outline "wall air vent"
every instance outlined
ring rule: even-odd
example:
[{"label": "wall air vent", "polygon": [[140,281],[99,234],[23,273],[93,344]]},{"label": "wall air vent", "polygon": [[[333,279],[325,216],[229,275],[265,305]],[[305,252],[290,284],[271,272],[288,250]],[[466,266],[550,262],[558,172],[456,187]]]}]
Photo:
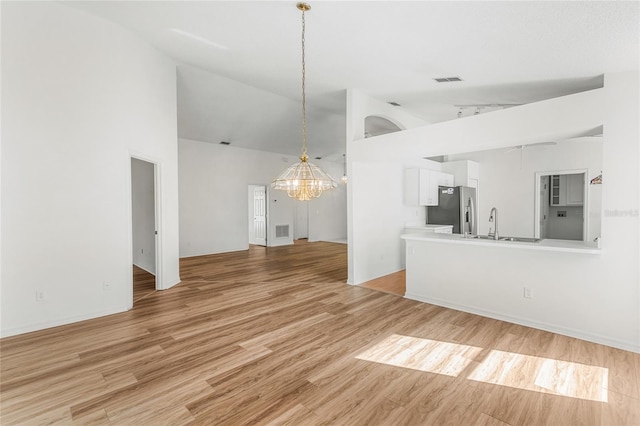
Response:
[{"label": "wall air vent", "polygon": [[276,233],[276,238],[288,238],[289,236],[289,226],[288,224],[286,225],[276,225],[275,229]]},{"label": "wall air vent", "polygon": [[225,145],[230,145],[230,142],[226,141],[221,141],[220,144]]},{"label": "wall air vent", "polygon": [[398,107],[402,105],[398,103],[393,101],[391,101],[387,102],[387,103],[393,106],[394,106]]},{"label": "wall air vent", "polygon": [[464,81],[459,77],[445,77],[441,78],[434,78],[435,81],[440,83],[449,82],[457,82]]}]

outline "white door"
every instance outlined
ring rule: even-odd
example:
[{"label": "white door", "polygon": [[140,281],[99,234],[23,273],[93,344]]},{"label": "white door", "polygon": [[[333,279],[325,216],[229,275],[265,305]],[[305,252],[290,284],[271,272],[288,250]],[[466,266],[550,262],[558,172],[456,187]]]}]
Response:
[{"label": "white door", "polygon": [[266,246],[266,187],[262,186],[255,186],[253,192],[253,231],[252,233],[254,237],[251,243],[253,244]]}]

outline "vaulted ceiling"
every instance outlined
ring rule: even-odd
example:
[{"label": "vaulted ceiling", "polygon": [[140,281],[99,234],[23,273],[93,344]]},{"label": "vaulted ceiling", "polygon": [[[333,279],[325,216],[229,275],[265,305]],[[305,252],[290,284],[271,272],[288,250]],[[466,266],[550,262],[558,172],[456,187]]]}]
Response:
[{"label": "vaulted ceiling", "polygon": [[[306,16],[307,94],[311,129],[310,143],[317,143],[317,156],[339,157],[344,150],[345,89],[354,88],[380,100],[397,102],[405,109],[431,123],[455,119],[463,105],[462,114],[483,113],[507,104],[521,104],[601,87],[604,73],[639,69],[640,6],[637,1],[442,1],[316,1]],[[211,142],[229,139],[236,146],[297,155],[300,145],[300,13],[293,1],[78,1],[68,5],[106,18],[136,33],[178,63],[179,136]],[[460,77],[463,81],[438,83],[438,77]]]}]

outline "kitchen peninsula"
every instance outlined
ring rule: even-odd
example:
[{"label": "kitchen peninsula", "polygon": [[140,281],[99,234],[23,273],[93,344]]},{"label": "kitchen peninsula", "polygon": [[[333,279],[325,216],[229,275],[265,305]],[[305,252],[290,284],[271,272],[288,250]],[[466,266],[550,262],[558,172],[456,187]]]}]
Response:
[{"label": "kitchen peninsula", "polygon": [[583,315],[579,314],[602,289],[591,284],[589,278],[598,275],[602,259],[601,250],[596,243],[549,239],[536,242],[522,242],[467,238],[458,234],[409,233],[402,236],[406,244],[406,298],[429,303],[593,341],[607,340],[607,335],[601,334],[586,335],[583,331]]}]

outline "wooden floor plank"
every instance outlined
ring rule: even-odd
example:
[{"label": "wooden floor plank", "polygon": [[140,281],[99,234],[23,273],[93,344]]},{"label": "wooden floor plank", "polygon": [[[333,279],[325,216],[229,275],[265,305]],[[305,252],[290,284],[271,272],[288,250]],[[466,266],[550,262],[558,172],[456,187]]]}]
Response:
[{"label": "wooden floor plank", "polygon": [[133,265],[133,303],[135,304],[147,296],[155,292],[156,288],[156,276],[135,265]]},{"label": "wooden floor plank", "polygon": [[395,273],[391,274],[368,281],[360,285],[360,286],[400,296],[404,296],[406,292],[406,270],[402,270]]},{"label": "wooden floor plank", "polygon": [[132,311],[0,340],[0,422],[4,424],[170,424],[174,425],[225,424],[313,425],[318,424],[383,425],[448,424],[491,425],[640,425],[640,355],[530,328],[405,299],[390,291],[346,285],[346,244],[300,242],[292,246],[270,248],[255,246],[246,251],[181,259],[181,283],[170,290],[153,292],[137,300]]}]

